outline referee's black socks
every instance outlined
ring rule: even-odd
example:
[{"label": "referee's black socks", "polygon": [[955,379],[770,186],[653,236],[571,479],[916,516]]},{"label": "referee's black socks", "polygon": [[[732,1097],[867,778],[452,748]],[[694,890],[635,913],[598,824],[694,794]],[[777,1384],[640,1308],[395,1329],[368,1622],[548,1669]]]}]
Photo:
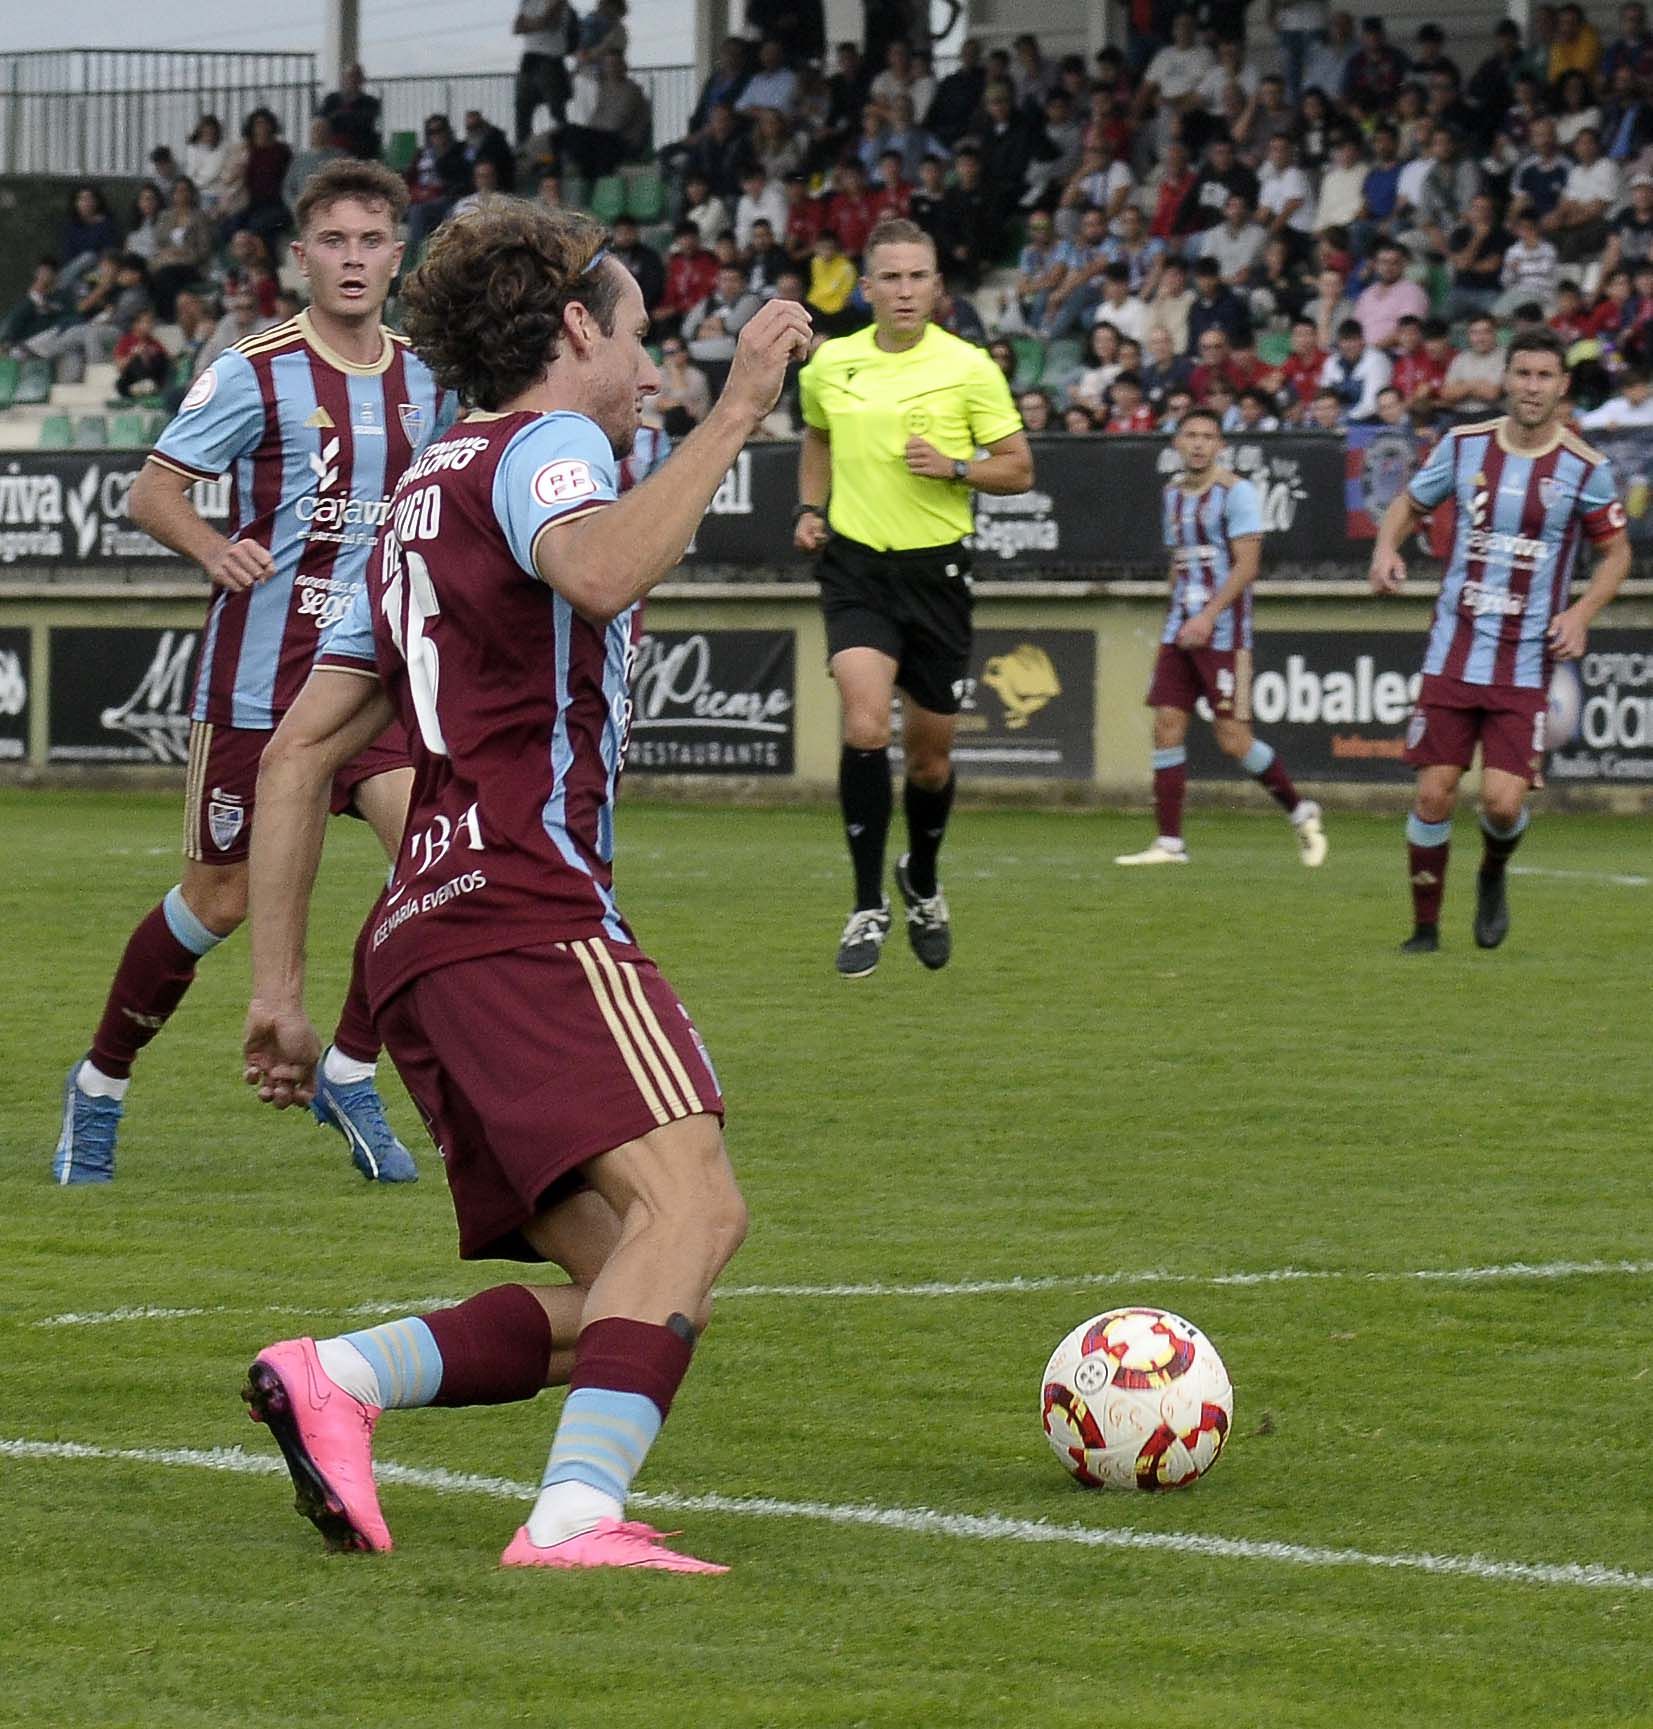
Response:
[{"label": "referee's black socks", "polygon": [[888,749],[862,750],[846,745],[841,750],[839,781],[840,799],[856,883],[856,910],[878,909],[884,905],[883,872],[887,835],[892,813],[892,794]]},{"label": "referee's black socks", "polygon": [[925,899],[937,893],[937,860],[954,799],[956,776],[951,774],[945,784],[935,790],[917,785],[909,776],[904,785],[904,805],[909,837],[907,875],[913,892]]}]

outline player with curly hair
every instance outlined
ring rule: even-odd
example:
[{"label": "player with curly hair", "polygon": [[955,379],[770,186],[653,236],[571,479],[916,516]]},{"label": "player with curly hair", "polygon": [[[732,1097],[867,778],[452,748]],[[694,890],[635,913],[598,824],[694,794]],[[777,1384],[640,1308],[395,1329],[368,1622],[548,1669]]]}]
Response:
[{"label": "player with curly hair", "polygon": [[371,1434],[382,1409],[530,1400],[547,1384],[570,1384],[536,1506],[503,1555],[503,1565],[716,1571],[623,1517],[629,1487],[668,1412],[708,1313],[712,1285],[745,1233],[745,1207],[723,1144],[720,1085],[688,1014],[625,924],[613,894],[614,804],[632,714],[628,675],[645,594],[675,567],[726,471],[773,404],[809,333],[802,307],[775,300],[745,326],[719,403],[661,469],[620,498],[616,473],[659,378],[643,347],[650,323],[639,290],[588,217],[502,202],[446,225],[405,291],[408,332],[440,382],[464,395],[472,411],[403,476],[360,597],[265,755],[259,798],[278,819],[254,839],[253,1000],[245,1037],[248,1077],[277,1106],[302,1102],[312,1091],[318,1044],[302,1005],[304,930],[330,774],[395,714],[408,726],[417,776],[403,846],[368,930],[368,985],[378,1028],[443,1153],[464,1256],[556,1261],[572,1284],[500,1284],[455,1307],[330,1339],[281,1341],[258,1354],[245,1396],[283,1448],[303,1508],[334,1545],[374,1550],[391,1546],[372,1481]]}]

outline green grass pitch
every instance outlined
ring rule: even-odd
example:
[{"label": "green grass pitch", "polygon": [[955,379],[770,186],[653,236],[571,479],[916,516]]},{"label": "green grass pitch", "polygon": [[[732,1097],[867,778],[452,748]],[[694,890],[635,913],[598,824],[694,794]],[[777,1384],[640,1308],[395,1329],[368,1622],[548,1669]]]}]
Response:
[{"label": "green grass pitch", "polygon": [[[1189,870],[1121,873],[1109,859],[1148,836],[1144,818],[961,811],[943,863],[958,935],[953,967],[923,974],[897,933],[875,978],[846,986],[830,968],[848,881],[832,814],[630,807],[620,817],[621,903],[693,1011],[721,1072],[754,1230],[641,1487],[666,1501],[643,1514],[734,1569],[726,1579],[503,1575],[495,1561],[521,1514],[506,1490],[463,1478],[537,1479],[559,1403],[386,1416],[378,1454],[411,1474],[383,1491],[399,1551],[387,1558],[326,1558],[236,1397],[250,1354],[275,1336],[339,1330],[352,1304],[466,1294],[511,1270],[459,1264],[438,1164],[393,1078],[390,1108],[426,1174],[414,1190],[377,1192],[358,1181],[331,1134],[261,1109],[238,1081],[245,942],[213,955],[180,1015],[138,1068],[112,1189],[58,1192],[46,1180],[64,1068],[86,1043],[117,952],[133,922],[176,878],[177,801],[156,797],[1,794],[4,1019],[0,1034],[0,1499],[5,1528],[0,1723],[63,1726],[686,1726],[1413,1725],[1653,1724],[1653,1504],[1643,1452],[1653,1425],[1652,1027],[1647,825],[1541,812],[1517,861],[1511,939],[1493,956],[1470,943],[1474,818],[1462,815],[1439,957],[1398,957],[1407,918],[1399,820],[1333,814],[1327,868],[1304,872],[1277,816],[1194,811]],[[1039,1434],[1035,1388],[1048,1350],[1080,1318],[1128,1300],[1187,1313],[1222,1349],[1238,1390],[1234,1436],[1213,1474],[1184,1493],[1101,1498],[1069,1483]],[[314,926],[311,1005],[325,1033],[380,862],[365,830],[334,824]],[[759,1294],[757,1287],[997,1285],[944,1294]],[[140,1307],[199,1312],[74,1326],[41,1321]],[[141,1457],[72,1457],[67,1442]]]}]

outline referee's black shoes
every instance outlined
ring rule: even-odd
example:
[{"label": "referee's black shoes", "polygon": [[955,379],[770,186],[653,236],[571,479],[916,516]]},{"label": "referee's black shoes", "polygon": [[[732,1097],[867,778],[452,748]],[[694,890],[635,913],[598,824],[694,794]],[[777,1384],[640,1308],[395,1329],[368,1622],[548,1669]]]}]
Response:
[{"label": "referee's black shoes", "polygon": [[841,937],[835,963],[838,974],[849,979],[865,978],[877,968],[883,944],[888,936],[891,924],[891,914],[887,901],[881,908],[861,909],[852,912]]},{"label": "referee's black shoes", "polygon": [[950,961],[952,944],[949,907],[938,882],[935,894],[920,897],[910,881],[908,856],[904,855],[897,862],[895,872],[898,888],[906,906],[907,930],[911,948],[922,965],[931,970],[939,970]]}]

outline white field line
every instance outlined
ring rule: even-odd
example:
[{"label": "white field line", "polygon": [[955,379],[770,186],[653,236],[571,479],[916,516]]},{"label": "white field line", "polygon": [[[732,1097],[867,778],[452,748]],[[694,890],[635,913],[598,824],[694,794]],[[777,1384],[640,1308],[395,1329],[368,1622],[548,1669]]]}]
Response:
[{"label": "white field line", "polygon": [[[1050,1544],[1094,1549],[1159,1553],[1305,1567],[1346,1567],[1417,1573],[1489,1583],[1653,1592],[1653,1576],[1593,1563],[1538,1563],[1426,1552],[1388,1553],[1177,1532],[1146,1532],[988,1515],[950,1513],[924,1508],[900,1508],[714,1494],[638,1493],[629,1504],[672,1514],[703,1514],[791,1520],[981,1542]],[[251,1476],[281,1476],[286,1469],[279,1458],[230,1449],[104,1448],[80,1443],[0,1439],[0,1458],[134,1464],[202,1469]],[[518,1503],[531,1502],[538,1490],[531,1483],[379,1461],[374,1468],[379,1482],[452,1495],[475,1495]]]},{"label": "white field line", "polygon": [[[1162,1269],[956,1281],[738,1285],[718,1289],[717,1300],[766,1299],[942,1298],[1092,1289],[1106,1286],[1163,1284],[1218,1288],[1308,1282],[1472,1284],[1608,1276],[1645,1277],[1653,1273],[1653,1261],[1571,1260],[1550,1262],[1514,1262],[1465,1267],[1406,1270],[1362,1270],[1281,1268],[1216,1274],[1181,1274]],[[32,1322],[38,1328],[102,1326],[137,1321],[168,1321],[220,1315],[339,1315],[362,1318],[418,1313],[459,1303],[463,1296],[447,1295],[371,1300],[337,1308],[324,1304],[300,1305],[165,1307],[138,1305],[99,1311],[57,1313]]]},{"label": "white field line", "polygon": [[1653,881],[1648,875],[1633,873],[1610,873],[1528,866],[1511,865],[1508,874],[1523,877],[1582,882],[1636,888],[1647,888]]}]

